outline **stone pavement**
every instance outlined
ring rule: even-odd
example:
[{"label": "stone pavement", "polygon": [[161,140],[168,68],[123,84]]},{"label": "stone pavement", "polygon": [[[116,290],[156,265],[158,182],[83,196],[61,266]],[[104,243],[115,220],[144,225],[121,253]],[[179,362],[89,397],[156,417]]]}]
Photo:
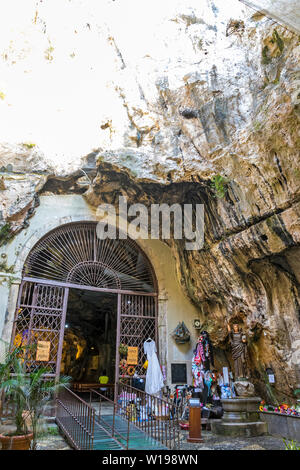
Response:
[{"label": "stone pavement", "polygon": [[210,431],[202,430],[203,443],[187,443],[188,431],[181,431],[181,449],[184,450],[252,450],[285,450],[284,439],[271,436],[264,436],[245,438],[237,438],[213,435]]},{"label": "stone pavement", "polygon": [[55,425],[58,434],[56,435],[48,435],[42,438],[38,441],[38,448],[37,450],[72,450],[71,446],[66,441],[61,434],[59,434],[57,426]]},{"label": "stone pavement", "polygon": [[[265,436],[246,438],[236,438],[219,436],[213,435],[210,431],[202,430],[203,443],[187,443],[188,431],[180,430],[181,450],[265,450],[285,450],[284,439],[266,435]],[[59,432],[55,423],[47,424],[47,433],[38,440],[38,450],[72,450],[72,449]],[[0,425],[0,432],[8,432],[14,428],[14,426],[8,423]]]},{"label": "stone pavement", "polygon": [[[73,450],[68,444],[63,437],[59,432],[57,425],[54,423],[49,423],[45,428],[44,435],[38,439],[38,446],[37,450]],[[15,425],[11,424],[10,420],[6,419],[5,421],[3,420],[0,424],[0,434],[9,432],[15,429]],[[1,443],[0,448],[1,450]]]},{"label": "stone pavement", "polygon": [[[188,431],[181,431],[180,435],[181,441],[181,450],[227,450],[231,451],[236,450],[284,450],[285,446],[282,438],[279,438],[271,436],[265,436],[246,438],[237,438],[217,436],[213,435],[211,432],[203,430],[202,435],[204,442],[199,444],[191,443],[187,443]],[[66,442],[62,436],[58,433],[57,435],[49,435],[39,441],[38,450],[71,450],[71,447]]]}]

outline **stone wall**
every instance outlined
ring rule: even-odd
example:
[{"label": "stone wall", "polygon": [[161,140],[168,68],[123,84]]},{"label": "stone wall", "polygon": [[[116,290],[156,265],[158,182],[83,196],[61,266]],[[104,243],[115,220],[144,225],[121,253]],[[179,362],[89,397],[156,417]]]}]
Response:
[{"label": "stone wall", "polygon": [[[175,260],[170,249],[159,240],[139,240],[139,244],[148,256],[154,268],[159,287],[158,316],[160,362],[166,367],[168,385],[171,383],[171,362],[187,364],[188,380],[191,384],[191,365],[192,353],[196,343],[196,331],[193,327],[193,319],[199,317],[199,311],[192,303],[178,283]],[[22,231],[10,242],[2,248],[1,252],[5,257],[7,263],[13,267],[12,273],[0,272],[0,286],[1,290],[0,311],[0,338],[6,342],[10,342],[19,286],[22,275],[23,264],[30,251],[37,241],[49,231],[65,223],[88,220],[96,220],[95,209],[87,203],[81,195],[41,195],[40,204],[33,216],[27,229]],[[171,333],[178,323],[184,320],[191,333],[191,340],[189,344],[182,346],[177,346],[171,337]]]}]

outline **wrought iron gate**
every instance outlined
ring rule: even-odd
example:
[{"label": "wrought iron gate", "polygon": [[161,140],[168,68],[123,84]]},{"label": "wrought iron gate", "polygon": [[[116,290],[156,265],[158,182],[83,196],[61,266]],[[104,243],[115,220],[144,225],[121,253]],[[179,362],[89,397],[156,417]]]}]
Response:
[{"label": "wrought iron gate", "polygon": [[[48,369],[46,376],[53,377],[59,375],[63,340],[65,319],[68,296],[68,288],[25,281],[21,284],[20,289],[13,330],[12,340],[12,346],[26,346],[25,354],[24,358],[27,372],[30,373],[40,367],[44,367]],[[40,346],[44,346],[44,356],[40,355]]]},{"label": "wrought iron gate", "polygon": [[[157,336],[158,336],[157,319],[157,297],[153,295],[127,294],[122,294],[119,296],[118,309],[118,326],[116,363],[120,363],[119,351],[118,349],[120,344],[125,344],[126,346],[138,348],[138,362],[131,371],[136,372],[139,377],[145,376],[145,368],[143,367],[147,358],[144,352],[143,343],[149,338],[154,339],[158,345]],[[120,367],[119,372],[117,367],[116,383],[120,375],[123,377],[129,377],[128,369]]]}]

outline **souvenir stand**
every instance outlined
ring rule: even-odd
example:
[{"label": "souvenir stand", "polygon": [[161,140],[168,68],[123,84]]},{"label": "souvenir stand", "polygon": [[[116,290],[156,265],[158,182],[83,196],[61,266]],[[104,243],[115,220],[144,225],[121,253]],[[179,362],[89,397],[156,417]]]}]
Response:
[{"label": "souvenir stand", "polygon": [[[137,351],[130,351],[138,348],[130,348],[123,344],[120,345],[120,356],[122,357],[119,364],[121,373],[122,382],[128,382],[128,378],[124,381],[125,374],[131,376],[129,381],[132,388],[130,392],[124,388],[118,396],[118,401],[120,413],[130,417],[131,421],[138,422],[146,422],[150,420],[163,418],[164,415],[169,415],[169,411],[166,407],[162,407],[159,400],[152,399],[151,397],[159,398],[161,394],[161,390],[164,386],[164,382],[165,378],[161,369],[158,359],[156,345],[155,341],[149,338],[143,343],[143,349],[144,353],[147,358],[143,366],[147,377],[141,377],[137,375],[134,364],[137,364],[137,356],[135,359],[129,354],[133,352],[138,353]],[[146,392],[146,395],[138,392]],[[125,354],[127,357],[125,360]]]}]

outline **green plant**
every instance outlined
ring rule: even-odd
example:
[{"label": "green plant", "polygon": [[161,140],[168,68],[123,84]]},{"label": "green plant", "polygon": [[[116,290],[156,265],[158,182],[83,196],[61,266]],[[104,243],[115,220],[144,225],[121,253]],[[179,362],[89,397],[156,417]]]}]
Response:
[{"label": "green plant", "polygon": [[280,36],[279,35],[276,29],[275,29],[272,36],[273,37],[273,41],[276,42],[277,45],[281,53],[283,51],[284,47],[284,42]]},{"label": "green plant", "polygon": [[269,41],[269,45],[265,45],[262,50],[262,64],[264,65],[268,65],[274,57],[278,57],[282,54],[284,47],[284,41],[279,35],[276,29],[273,32],[272,37]]},{"label": "green plant", "polygon": [[284,439],[283,440],[285,446],[285,450],[300,450],[300,443],[299,445],[296,441],[290,440],[292,441],[286,441],[288,440]]},{"label": "green plant", "polygon": [[51,43],[49,39],[49,46],[45,51],[45,59],[51,62],[54,58],[52,54],[52,53],[54,50],[54,48]]},{"label": "green plant", "polygon": [[99,165],[103,163],[104,161],[104,156],[99,156],[97,159],[97,164]]},{"label": "green plant", "polygon": [[271,61],[271,59],[268,54],[269,50],[268,46],[265,46],[262,51],[262,64],[264,65],[268,65]]},{"label": "green plant", "polygon": [[69,385],[70,377],[61,377],[55,380],[45,380],[45,374],[49,371],[45,368],[41,368],[29,375],[27,385],[27,400],[28,410],[32,425],[33,436],[32,449],[36,449],[37,443],[38,426],[44,414],[45,407],[52,399],[55,393],[63,386]]},{"label": "green plant", "polygon": [[35,143],[29,142],[24,142],[22,145],[28,149],[31,149],[35,147],[36,145]]},{"label": "green plant", "polygon": [[51,380],[45,378],[45,374],[49,372],[46,368],[40,368],[31,373],[26,373],[26,369],[24,355],[33,347],[23,347],[21,346],[8,353],[5,362],[0,368],[0,389],[4,390],[4,394],[15,406],[15,419],[16,431],[11,435],[23,435],[28,433],[28,427],[27,422],[29,422],[33,436],[31,447],[34,451],[37,446],[37,440],[39,428],[46,406],[52,399],[54,395],[61,387],[69,384],[70,377],[60,377],[59,379]]},{"label": "green plant", "polygon": [[219,198],[223,198],[225,195],[227,191],[227,188],[228,180],[221,175],[219,174],[213,177],[211,181],[211,186],[214,191],[215,195],[215,197]]},{"label": "green plant", "polygon": [[10,223],[5,223],[0,229],[0,246],[1,246],[7,242],[10,234],[11,228]]},{"label": "green plant", "polygon": [[60,435],[59,434],[59,431],[57,426],[53,427],[53,426],[49,427],[48,427],[47,431],[47,435],[56,436]]},{"label": "green plant", "polygon": [[25,380],[23,366],[20,359],[20,355],[22,354],[22,348],[16,348],[13,352],[6,354],[5,362],[0,365],[0,388],[15,406],[14,410],[16,430],[14,435],[22,435],[27,434],[27,429],[26,422],[24,418],[24,413],[26,409],[26,399],[23,391],[25,384]]},{"label": "green plant", "polygon": [[258,132],[261,128],[262,127],[262,123],[258,121],[256,121],[253,123],[253,127],[254,131]]},{"label": "green plant", "polygon": [[43,439],[47,439],[50,436],[57,436],[59,435],[59,431],[57,426],[53,426],[49,427],[50,426],[44,426],[38,431],[37,435],[39,440]]},{"label": "green plant", "polygon": [[5,261],[1,262],[0,263],[0,272],[3,272],[13,274],[14,272],[14,267],[13,265],[9,267]]}]

